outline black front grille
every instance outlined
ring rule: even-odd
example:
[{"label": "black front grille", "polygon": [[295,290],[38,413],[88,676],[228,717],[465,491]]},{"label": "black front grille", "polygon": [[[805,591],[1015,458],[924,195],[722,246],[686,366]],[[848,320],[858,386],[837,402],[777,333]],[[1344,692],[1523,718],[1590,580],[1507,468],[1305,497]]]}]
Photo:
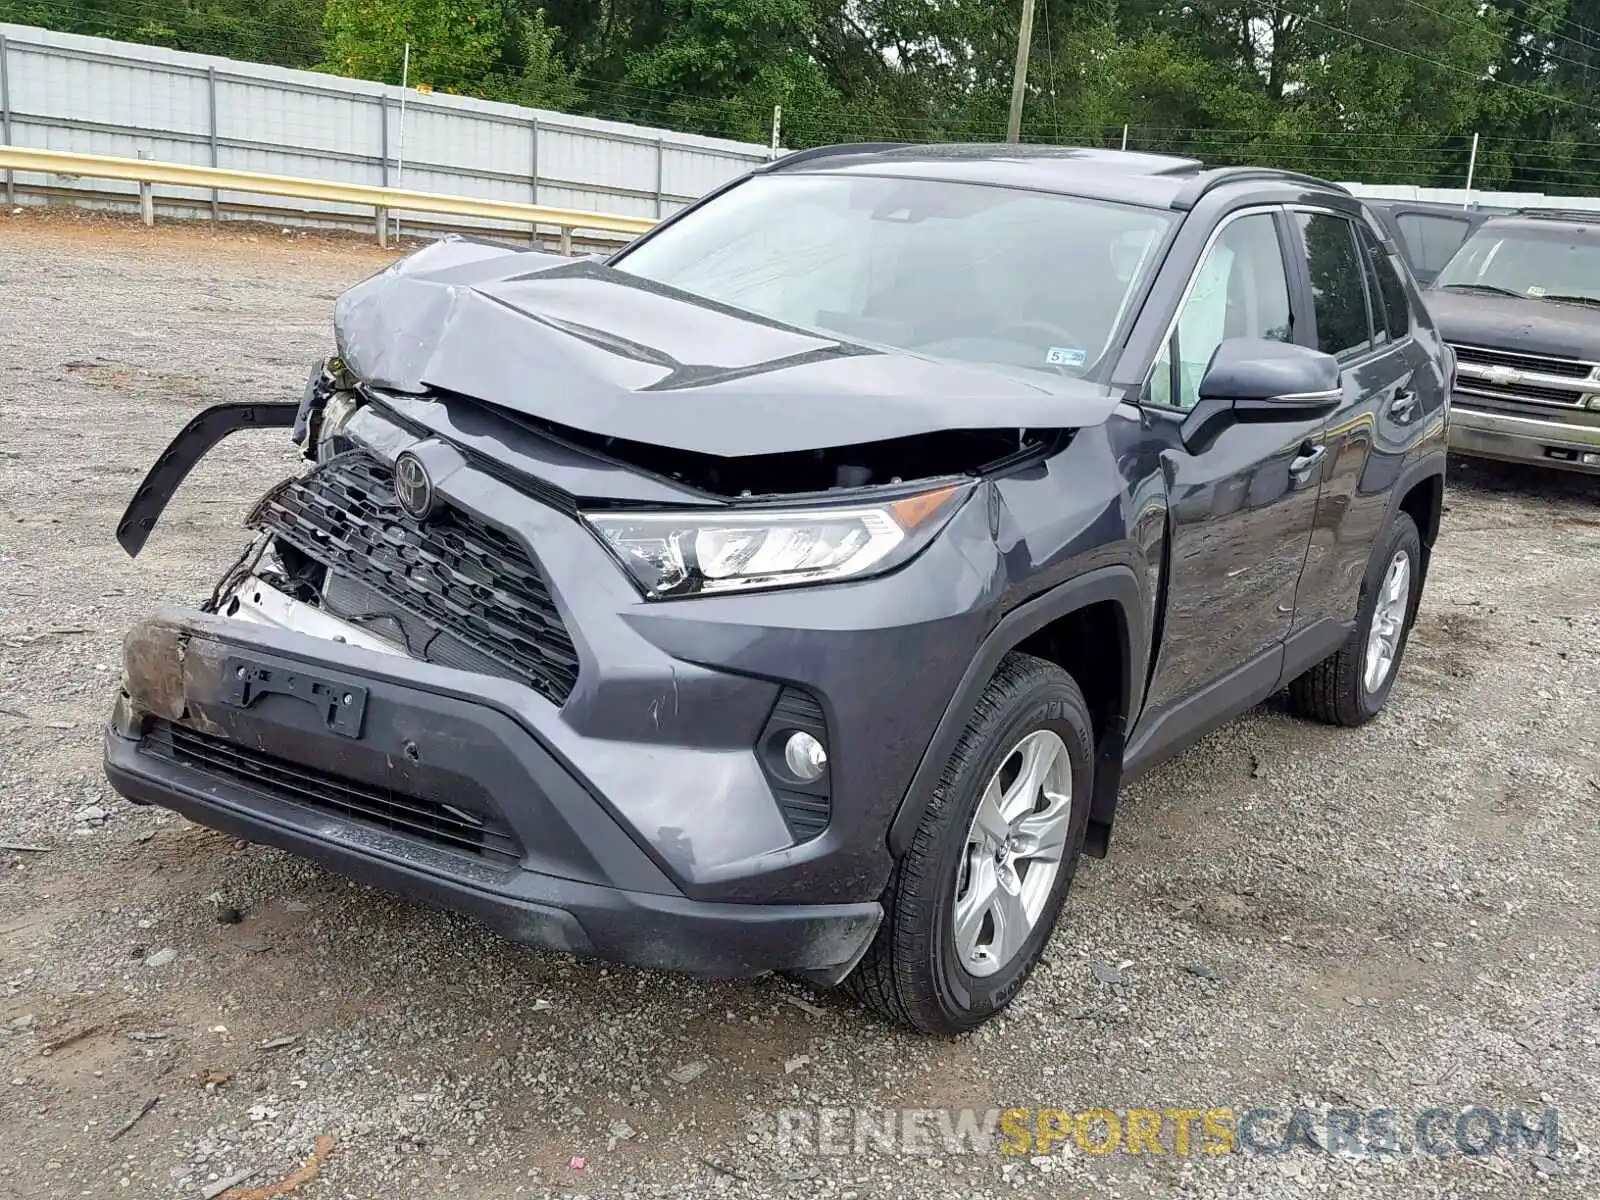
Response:
[{"label": "black front grille", "polygon": [[[329,594],[340,597],[339,615],[368,624],[385,637],[404,627],[407,648],[422,660],[498,674],[527,683],[556,704],[565,703],[579,676],[576,650],[535,562],[519,543],[495,527],[446,504],[421,523],[405,514],[394,498],[391,469],[363,450],[337,456],[270,492],[257,507],[253,521],[330,570]],[[354,587],[335,587],[342,579]]]},{"label": "black front grille", "polygon": [[1587,379],[1594,368],[1594,364],[1573,359],[1509,352],[1477,347],[1457,345],[1453,347],[1458,361],[1490,366],[1503,366],[1515,369],[1574,379]]},{"label": "black front grille", "polygon": [[[1573,407],[1579,406],[1586,400],[1583,393],[1522,382],[1502,383],[1466,375],[1459,375],[1456,388],[1463,393],[1476,394],[1511,401],[1532,401],[1544,404],[1557,404]],[[1596,391],[1600,393],[1600,383],[1596,383]]]},{"label": "black front grille", "polygon": [[164,720],[151,723],[140,746],[141,751],[249,790],[274,801],[331,814],[505,866],[517,865],[523,854],[505,820],[482,804],[480,812],[355,782]]}]

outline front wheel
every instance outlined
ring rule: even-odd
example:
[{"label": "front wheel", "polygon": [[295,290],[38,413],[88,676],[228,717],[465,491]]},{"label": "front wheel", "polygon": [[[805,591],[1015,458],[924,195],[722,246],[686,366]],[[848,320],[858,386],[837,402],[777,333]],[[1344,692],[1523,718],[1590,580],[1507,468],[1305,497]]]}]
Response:
[{"label": "front wheel", "polygon": [[1093,780],[1092,724],[1080,688],[1066,672],[1042,659],[1018,653],[1005,658],[977,705],[906,852],[896,867],[884,896],[885,920],[864,960],[846,981],[846,989],[876,1011],[927,1033],[955,1034],[972,1029],[1005,1007],[1028,978],[1054,927],[1083,847]]}]

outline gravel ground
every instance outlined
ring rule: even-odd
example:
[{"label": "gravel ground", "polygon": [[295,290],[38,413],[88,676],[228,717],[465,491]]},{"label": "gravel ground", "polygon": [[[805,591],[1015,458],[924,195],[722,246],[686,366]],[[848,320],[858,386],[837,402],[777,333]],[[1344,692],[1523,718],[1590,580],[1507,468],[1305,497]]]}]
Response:
[{"label": "gravel ground", "polygon": [[[357,886],[293,858],[120,802],[100,779],[98,741],[126,624],[162,601],[199,599],[242,541],[241,511],[295,462],[280,440],[236,437],[205,461],[136,565],[113,544],[112,525],[140,475],[187,415],[225,397],[296,395],[309,359],[325,350],[334,295],[385,261],[374,248],[296,235],[160,229],[27,213],[0,221],[0,843],[49,849],[0,851],[0,1197],[197,1196],[244,1170],[251,1188],[286,1180],[307,1197],[593,1195],[1301,1197],[1596,1196],[1593,1099],[1600,1087],[1600,944],[1593,901],[1599,881],[1600,487],[1590,480],[1454,463],[1443,535],[1404,671],[1383,719],[1355,733],[1301,724],[1268,705],[1225,728],[1128,792],[1110,858],[1087,863],[1045,964],[1003,1019],[960,1041],[920,1040],[781,980],[725,986],[571,960],[502,943],[470,922]],[[1174,1154],[1092,1156],[1069,1140],[1054,1153],[813,1153],[774,1137],[778,1110],[794,1108],[1389,1107],[1403,1131],[1428,1106],[1561,1111],[1556,1155]]]}]

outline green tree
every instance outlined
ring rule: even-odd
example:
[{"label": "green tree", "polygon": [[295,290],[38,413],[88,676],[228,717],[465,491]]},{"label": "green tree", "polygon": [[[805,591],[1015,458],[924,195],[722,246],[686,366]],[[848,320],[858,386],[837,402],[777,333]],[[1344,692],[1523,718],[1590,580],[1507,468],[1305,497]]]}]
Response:
[{"label": "green tree", "polygon": [[[1038,0],[1023,128],[1024,140],[1115,145],[1126,123],[1132,148],[1191,154],[1212,162],[1257,162],[1376,182],[1460,184],[1475,133],[1480,134],[1476,179],[1483,185],[1570,193],[1600,190],[1600,0]],[[1004,134],[1021,0],[0,0],[0,19],[260,60],[398,82],[404,45],[412,46],[412,80],[444,90],[757,141],[767,138],[773,105],[782,104],[787,145],[865,139],[996,140]]]},{"label": "green tree", "polygon": [[309,67],[321,56],[323,0],[91,0],[0,0],[0,21],[41,26],[71,32],[292,67]]},{"label": "green tree", "polygon": [[402,81],[406,47],[410,46],[409,80],[446,91],[470,91],[498,66],[506,32],[503,7],[493,0],[328,0],[324,21],[326,41],[326,68],[333,73],[397,84]]},{"label": "green tree", "polygon": [[541,11],[495,0],[327,0],[324,22],[326,37],[326,71],[398,84],[406,72],[405,48],[410,45],[409,81],[442,91],[561,108],[576,103],[578,94],[556,48],[556,36]]},{"label": "green tree", "polygon": [[625,83],[638,96],[658,97],[656,110],[678,126],[702,132],[763,141],[774,105],[791,105],[801,112],[838,106],[839,99],[811,51],[817,16],[809,0],[666,0],[666,34],[655,46],[630,56]]}]

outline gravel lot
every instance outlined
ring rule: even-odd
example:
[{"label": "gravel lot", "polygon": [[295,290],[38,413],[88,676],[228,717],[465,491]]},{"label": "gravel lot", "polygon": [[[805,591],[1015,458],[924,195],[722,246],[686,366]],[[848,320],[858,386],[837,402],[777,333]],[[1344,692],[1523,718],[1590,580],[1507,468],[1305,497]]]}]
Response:
[{"label": "gravel lot", "polygon": [[[194,1196],[245,1169],[254,1188],[283,1180],[325,1140],[304,1197],[594,1195],[1302,1197],[1597,1196],[1594,1102],[1600,1087],[1600,832],[1600,486],[1588,480],[1454,463],[1443,536],[1411,649],[1387,716],[1357,733],[1304,725],[1267,706],[1219,732],[1129,792],[1109,860],[1087,863],[1045,965],[1002,1021],[959,1041],[920,1040],[779,979],[735,987],[613,968],[512,947],[466,921],[347,883],[304,863],[117,800],[100,779],[98,741],[126,624],[162,601],[199,599],[239,545],[242,510],[295,460],[275,437],[235,438],[201,465],[137,565],[113,544],[112,525],[142,472],[192,411],[227,397],[296,395],[309,359],[325,351],[333,297],[385,260],[374,247],[269,231],[221,234],[30,214],[0,220],[0,842],[49,850],[0,852],[0,1196]],[[948,1152],[817,1156],[776,1145],[774,1112],[788,1107],[1391,1107],[1402,1126],[1430,1105],[1561,1110],[1558,1156],[1200,1155],[1091,1157],[1070,1143],[1050,1158]]]}]

